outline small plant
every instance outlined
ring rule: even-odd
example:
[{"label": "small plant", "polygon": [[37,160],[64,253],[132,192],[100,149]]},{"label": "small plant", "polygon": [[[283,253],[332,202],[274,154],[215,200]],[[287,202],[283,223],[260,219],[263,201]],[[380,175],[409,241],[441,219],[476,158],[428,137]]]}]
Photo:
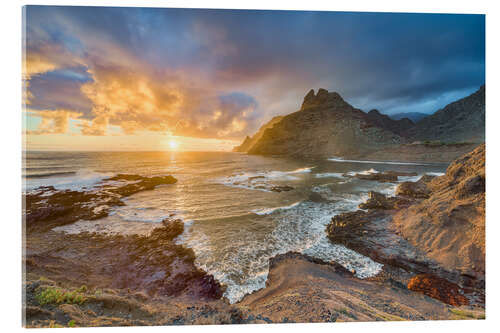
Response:
[{"label": "small plant", "polygon": [[74,320],[70,320],[68,323],[68,327],[75,327],[76,325],[75,321]]},{"label": "small plant", "polygon": [[86,285],[82,285],[81,287],[76,290],[76,292],[83,293],[85,293],[88,289]]},{"label": "small plant", "polygon": [[59,304],[63,303],[74,304],[83,304],[86,300],[85,296],[81,292],[75,291],[70,292],[66,291],[52,287],[48,287],[36,295],[36,298],[40,305],[51,304]]}]

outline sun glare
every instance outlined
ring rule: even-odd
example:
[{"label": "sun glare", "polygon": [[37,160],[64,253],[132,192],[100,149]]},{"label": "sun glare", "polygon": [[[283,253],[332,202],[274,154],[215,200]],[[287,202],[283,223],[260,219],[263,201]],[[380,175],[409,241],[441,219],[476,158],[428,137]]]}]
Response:
[{"label": "sun glare", "polygon": [[170,149],[175,150],[177,149],[179,145],[178,142],[174,141],[176,140],[170,139],[172,140],[169,140],[168,144],[170,148]]}]

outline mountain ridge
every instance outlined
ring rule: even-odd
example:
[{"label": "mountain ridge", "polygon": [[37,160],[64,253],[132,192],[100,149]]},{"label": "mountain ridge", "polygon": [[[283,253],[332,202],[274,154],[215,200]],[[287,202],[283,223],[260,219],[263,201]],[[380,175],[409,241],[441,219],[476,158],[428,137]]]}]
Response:
[{"label": "mountain ridge", "polygon": [[[426,145],[430,142],[445,149],[447,144],[470,143],[472,147],[484,141],[485,85],[483,85],[475,93],[451,103],[439,110],[415,123],[409,117],[397,120],[374,109],[366,113],[345,101],[339,93],[320,88],[316,94],[312,88],[305,96],[299,110],[284,116],[278,116],[262,126],[254,136],[246,138],[240,146],[235,147],[233,151],[246,152],[250,154],[288,156],[311,158],[318,158],[336,156],[365,156],[381,151],[388,152],[401,150],[401,146],[408,150],[414,149],[410,143]],[[450,158],[458,157],[451,153]]]}]

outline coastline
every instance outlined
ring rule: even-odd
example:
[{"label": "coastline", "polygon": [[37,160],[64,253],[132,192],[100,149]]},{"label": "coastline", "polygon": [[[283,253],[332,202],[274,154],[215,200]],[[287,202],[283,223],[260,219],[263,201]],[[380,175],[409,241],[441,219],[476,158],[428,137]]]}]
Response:
[{"label": "coastline", "polygon": [[[172,242],[183,230],[182,220],[169,219],[149,234],[140,236],[104,235],[87,233],[72,235],[52,231],[45,225],[29,224],[26,231],[27,247],[23,260],[25,265],[25,327],[69,326],[148,325],[302,322],[330,322],[334,321],[484,319],[484,285],[464,280],[462,275],[447,271],[423,254],[413,257],[415,248],[405,243],[388,219],[401,210],[422,200],[416,197],[403,200],[401,206],[395,209],[374,209],[367,212],[370,223],[363,225],[361,237],[353,238],[346,246],[384,265],[382,271],[373,278],[360,279],[335,262],[326,262],[293,252],[275,256],[269,260],[269,273],[265,288],[253,292],[233,305],[222,297],[224,286],[194,265],[194,254],[192,250]],[[409,290],[410,282],[418,274],[431,274],[440,278],[439,282],[449,287],[450,294],[441,300],[423,290]],[[159,184],[147,179],[139,179],[144,186],[131,186],[127,183],[111,190],[123,197],[139,191],[150,189]],[[50,221],[50,227],[72,222],[64,217],[64,209],[50,210],[43,217]],[[65,300],[42,303],[40,296],[44,292],[60,293]],[[468,302],[456,301],[455,289],[462,295],[467,293]],[[95,207],[82,205],[80,213],[84,216]],[[393,253],[382,250],[391,247],[397,251]],[[130,175],[120,175],[121,179],[132,179]],[[111,202],[119,205],[120,200],[115,198]],[[72,204],[67,199],[58,203]],[[101,214],[90,215],[98,219]]]}]

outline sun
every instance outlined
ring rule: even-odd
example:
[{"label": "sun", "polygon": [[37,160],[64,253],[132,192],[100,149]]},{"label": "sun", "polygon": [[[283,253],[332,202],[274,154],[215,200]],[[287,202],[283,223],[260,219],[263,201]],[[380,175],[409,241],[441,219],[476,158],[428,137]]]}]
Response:
[{"label": "sun", "polygon": [[179,145],[178,142],[172,139],[170,140],[169,140],[168,144],[170,148],[170,149],[175,150],[177,149]]}]

